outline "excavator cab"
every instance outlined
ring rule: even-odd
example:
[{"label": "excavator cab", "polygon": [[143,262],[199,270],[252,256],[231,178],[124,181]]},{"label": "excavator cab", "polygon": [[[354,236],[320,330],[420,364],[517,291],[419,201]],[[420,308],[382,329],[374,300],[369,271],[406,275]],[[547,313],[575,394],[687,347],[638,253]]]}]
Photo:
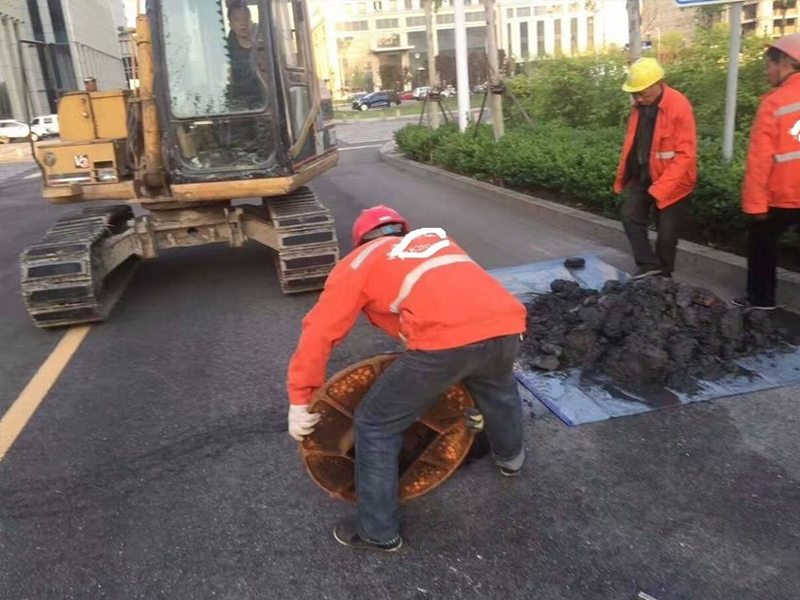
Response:
[{"label": "excavator cab", "polygon": [[[148,2],[148,15],[152,30],[157,99],[169,176],[172,183],[191,183],[286,176],[292,174],[294,166],[323,153],[331,146],[330,131],[322,126],[322,111],[313,109],[319,92],[314,74],[311,46],[303,3],[295,0],[164,0]],[[308,135],[315,124],[317,136]]]},{"label": "excavator cab", "polygon": [[[282,291],[287,294],[320,289],[340,255],[333,216],[306,184],[336,165],[338,156],[329,95],[316,77],[306,3],[301,0],[147,0],[144,13],[138,16],[135,37],[137,72],[132,90],[98,90],[93,79],[87,79],[86,89],[67,93],[59,100],[60,140],[38,143],[34,153],[43,173],[45,199],[54,203],[89,203],[94,205],[61,219],[38,243],[28,248],[21,256],[22,292],[28,311],[37,326],[52,327],[105,320],[128,278],[121,275],[141,258],[155,258],[166,249],[224,242],[236,248],[252,240],[270,247]],[[136,204],[144,210],[135,216],[129,204]],[[108,200],[122,200],[128,204],[108,206]]]}]

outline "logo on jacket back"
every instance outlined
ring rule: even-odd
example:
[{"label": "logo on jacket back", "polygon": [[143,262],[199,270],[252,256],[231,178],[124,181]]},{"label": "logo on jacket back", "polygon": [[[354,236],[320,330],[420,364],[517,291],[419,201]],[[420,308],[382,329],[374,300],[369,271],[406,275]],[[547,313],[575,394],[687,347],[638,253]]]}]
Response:
[{"label": "logo on jacket back", "polygon": [[800,120],[798,120],[794,125],[790,131],[790,135],[799,142],[800,142]]},{"label": "logo on jacket back", "polygon": [[[425,259],[429,258],[441,250],[450,246],[450,242],[447,238],[446,232],[440,228],[421,228],[408,233],[399,243],[392,248],[388,255],[390,261],[397,258],[404,259]],[[432,244],[426,241],[416,242],[417,238],[434,236],[440,240]]]}]

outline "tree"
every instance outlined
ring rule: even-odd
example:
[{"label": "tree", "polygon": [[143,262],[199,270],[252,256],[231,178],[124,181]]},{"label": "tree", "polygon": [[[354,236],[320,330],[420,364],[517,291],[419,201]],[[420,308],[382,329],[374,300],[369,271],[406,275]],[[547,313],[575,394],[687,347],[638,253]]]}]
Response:
[{"label": "tree", "polygon": [[385,63],[380,66],[379,71],[382,88],[387,90],[402,91],[407,83],[411,81],[411,75],[408,68],[401,68],[401,66],[395,63]]},{"label": "tree", "polygon": [[470,82],[471,86],[482,84],[490,79],[490,71],[488,57],[485,52],[473,52],[468,54],[468,66]]},{"label": "tree", "polygon": [[506,54],[505,50],[501,48],[502,49],[498,49],[498,54],[499,74],[501,78],[510,75],[509,66],[508,62],[509,58]]},{"label": "tree", "polygon": [[439,75],[442,88],[449,84],[455,85],[457,79],[456,68],[456,61],[454,55],[446,54],[441,54],[436,57],[436,70]]},{"label": "tree", "polygon": [[720,4],[718,5],[704,6],[697,9],[695,16],[695,21],[698,28],[707,29],[711,28],[720,21],[722,13],[726,10],[727,6],[728,5]]},{"label": "tree", "polygon": [[373,73],[370,71],[362,71],[360,67],[356,67],[353,72],[352,78],[351,78],[353,90],[360,90],[370,92],[374,91]]}]

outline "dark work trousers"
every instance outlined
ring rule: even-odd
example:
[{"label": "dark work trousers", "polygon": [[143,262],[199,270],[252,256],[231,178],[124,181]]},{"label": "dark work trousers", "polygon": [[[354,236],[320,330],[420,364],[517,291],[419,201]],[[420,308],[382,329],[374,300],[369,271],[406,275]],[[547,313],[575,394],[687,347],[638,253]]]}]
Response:
[{"label": "dark work trousers", "polygon": [[800,209],[770,208],[765,221],[751,220],[748,239],[748,262],[747,299],[753,306],[774,306],[776,302],[778,244],[780,236],[792,227],[800,230]]},{"label": "dark work trousers", "polygon": [[[691,212],[691,197],[689,196],[663,209],[658,209],[654,198],[647,191],[647,187],[635,181],[629,187],[622,206],[622,220],[637,266],[642,270],[661,270],[662,275],[671,276],[674,270],[679,235]],[[654,250],[648,237],[648,227],[651,213],[654,208],[656,211],[658,235]]]},{"label": "dark work trousers", "polygon": [[391,542],[400,535],[398,491],[399,484],[398,461],[404,432],[452,385],[462,382],[475,400],[484,417],[485,429],[497,464],[513,469],[521,468],[525,455],[523,449],[522,407],[513,368],[520,342],[518,336],[504,336],[452,349],[437,351],[407,351],[398,357],[376,381],[355,411],[356,478],[358,533],[365,540],[381,543]]}]

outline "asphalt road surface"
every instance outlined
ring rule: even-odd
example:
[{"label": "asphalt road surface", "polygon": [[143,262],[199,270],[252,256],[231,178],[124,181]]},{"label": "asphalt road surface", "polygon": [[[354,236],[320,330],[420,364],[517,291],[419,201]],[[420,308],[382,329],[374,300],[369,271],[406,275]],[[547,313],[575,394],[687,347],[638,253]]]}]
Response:
[{"label": "asphalt road surface", "polygon": [[[266,249],[254,245],[234,251],[223,246],[167,252],[159,260],[142,263],[110,321],[92,328],[0,465],[0,596],[1,600],[132,599],[364,599],[633,600],[641,590],[660,600],[797,600],[800,596],[800,386],[571,428],[547,413],[525,417],[529,462],[517,480],[503,479],[487,459],[464,468],[438,489],[403,508],[405,546],[396,556],[358,553],[335,543],[331,527],[352,508],[327,497],[302,470],[296,445],[286,433],[285,371],[304,315],[315,296],[282,297]],[[391,204],[418,226],[443,226],[487,269],[593,250],[616,266],[631,268],[627,255],[581,239],[533,219],[525,207],[490,200],[398,172],[379,161],[376,147],[343,152],[340,166],[314,184],[337,218],[343,251],[350,247],[348,227],[361,208],[377,203]],[[0,196],[0,414],[6,411],[62,338],[64,331],[38,331],[28,320],[19,297],[17,255],[67,209],[46,205],[38,198],[40,182],[23,169],[3,178]],[[362,322],[334,355],[330,371],[395,346]]]}]

